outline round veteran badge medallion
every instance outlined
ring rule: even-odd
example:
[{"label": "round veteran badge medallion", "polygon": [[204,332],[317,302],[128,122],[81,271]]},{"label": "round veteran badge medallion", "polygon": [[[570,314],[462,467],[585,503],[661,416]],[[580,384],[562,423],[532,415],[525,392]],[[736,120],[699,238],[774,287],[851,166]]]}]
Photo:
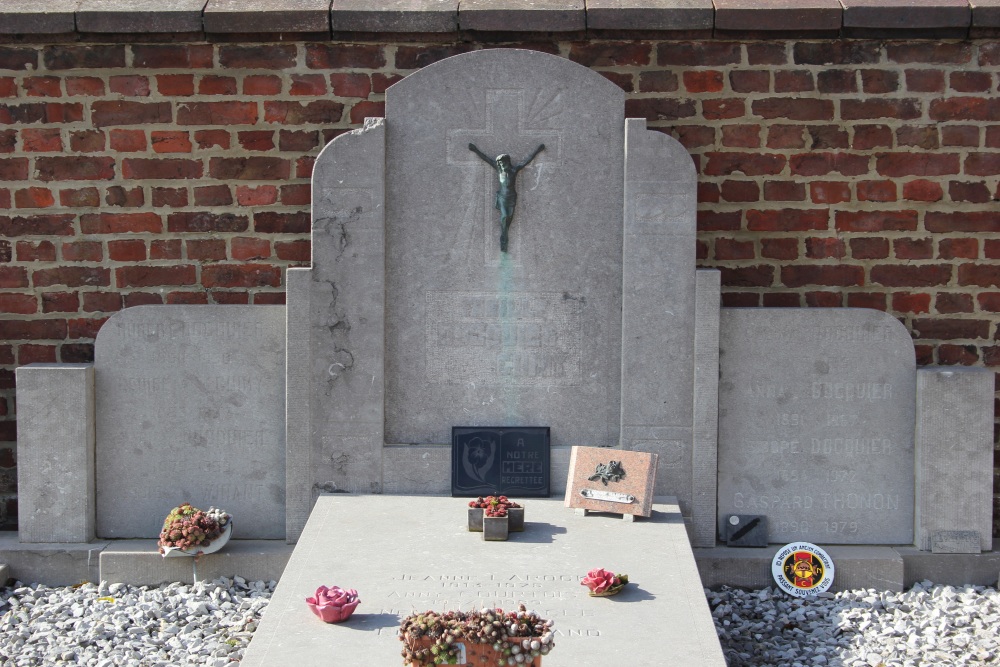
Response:
[{"label": "round veteran badge medallion", "polygon": [[787,593],[800,597],[808,597],[827,591],[833,583],[835,569],[833,561],[825,551],[811,543],[800,542],[789,544],[779,549],[772,562],[772,575],[779,587]]}]

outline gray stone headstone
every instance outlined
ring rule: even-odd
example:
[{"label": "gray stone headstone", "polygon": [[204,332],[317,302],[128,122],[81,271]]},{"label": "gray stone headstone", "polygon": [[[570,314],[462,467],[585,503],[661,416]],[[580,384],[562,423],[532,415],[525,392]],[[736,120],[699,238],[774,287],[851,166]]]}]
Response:
[{"label": "gray stone headstone", "polygon": [[[975,553],[992,548],[994,375],[989,369],[975,368],[918,368],[916,398],[916,515],[917,547],[942,553]],[[967,538],[956,540],[954,535],[938,538],[939,533],[977,532],[977,539],[972,541]]]},{"label": "gray stone headstone", "polygon": [[[551,425],[553,446],[574,444],[617,445],[619,437],[624,116],[622,91],[602,77],[563,58],[530,51],[495,49],[450,58],[406,77],[386,92],[386,284],[385,356],[386,388],[385,438],[388,443],[448,443],[453,424]],[[471,142],[491,157],[507,152],[515,164],[524,162],[541,143],[546,149],[516,176],[518,196],[507,254],[500,252],[496,172],[468,148]]]},{"label": "gray stone headstone", "polygon": [[720,329],[719,448],[719,521],[731,514],[762,514],[768,516],[771,542],[807,541],[823,544],[913,544],[914,453],[913,448],[915,373],[913,346],[907,330],[897,320],[879,311],[855,309],[722,309]]},{"label": "gray stone headstone", "polygon": [[[319,156],[313,174],[313,268],[288,271],[288,538],[296,540],[316,496],[323,491],[446,493],[451,486],[446,464],[451,428],[458,425],[551,426],[553,461],[562,466],[572,445],[651,449],[666,461],[660,490],[680,497],[685,513],[693,514],[696,493],[703,534],[714,536],[714,409],[718,286],[707,281],[704,302],[695,313],[695,171],[690,157],[677,141],[630,120],[626,151],[623,91],[592,71],[565,59],[533,51],[494,49],[455,56],[413,73],[387,91],[385,120],[369,119],[363,129],[337,137]],[[518,195],[507,253],[501,252],[496,173],[469,145],[492,157],[506,152],[521,169],[516,179]],[[701,359],[699,389],[695,389],[695,355]],[[564,484],[553,471],[553,492]],[[697,348],[695,327],[704,329]]]},{"label": "gray stone headstone", "polygon": [[89,542],[95,538],[94,425],[94,370],[91,364],[45,364],[37,363],[16,369],[18,426],[18,524],[20,541],[34,543],[62,543]]},{"label": "gray stone headstone", "polygon": [[145,306],[127,309],[115,315],[100,329],[95,348],[97,442],[96,446],[97,534],[107,538],[150,538],[158,536],[163,518],[171,508],[185,501],[204,509],[211,505],[224,508],[234,516],[234,538],[285,538],[284,404],[284,307],[278,306]]}]

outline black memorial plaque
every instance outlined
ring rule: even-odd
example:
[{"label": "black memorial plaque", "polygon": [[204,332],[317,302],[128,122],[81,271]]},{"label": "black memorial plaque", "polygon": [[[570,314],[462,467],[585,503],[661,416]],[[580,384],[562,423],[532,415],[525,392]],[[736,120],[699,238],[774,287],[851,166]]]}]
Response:
[{"label": "black memorial plaque", "polygon": [[489,495],[505,495],[519,497],[550,497],[550,431],[549,427],[452,427],[452,497],[473,497]]}]

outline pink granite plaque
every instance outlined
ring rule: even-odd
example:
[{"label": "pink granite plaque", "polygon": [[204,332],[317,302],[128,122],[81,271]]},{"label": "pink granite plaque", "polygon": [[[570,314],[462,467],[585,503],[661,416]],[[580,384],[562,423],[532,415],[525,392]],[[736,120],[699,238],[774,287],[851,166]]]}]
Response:
[{"label": "pink granite plaque", "polygon": [[573,446],[571,455],[565,502],[566,507],[582,508],[587,510],[649,517],[651,513],[656,471],[657,455],[652,453],[605,448]]}]

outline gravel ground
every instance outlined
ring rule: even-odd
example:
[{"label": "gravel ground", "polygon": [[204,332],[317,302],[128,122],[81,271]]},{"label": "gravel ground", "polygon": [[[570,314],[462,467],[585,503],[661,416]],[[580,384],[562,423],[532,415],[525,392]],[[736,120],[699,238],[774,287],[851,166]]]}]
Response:
[{"label": "gravel ground", "polygon": [[729,667],[769,666],[784,667],[903,667],[1000,665],[1000,593],[991,588],[935,586],[929,582],[924,582],[903,593],[891,593],[872,590],[859,590],[825,595],[811,600],[793,598],[775,589],[748,592],[731,589],[706,592]]},{"label": "gravel ground", "polygon": [[275,587],[275,582],[249,582],[237,577],[192,585],[171,584],[159,587],[138,587],[121,584],[84,584],[77,587],[17,586],[0,591],[0,665],[7,667],[54,665],[171,667],[194,665],[225,667],[238,664]]},{"label": "gravel ground", "polygon": [[[729,667],[903,667],[1000,665],[1000,593],[991,588],[937,586],[924,582],[901,594],[864,590],[827,594],[812,600],[792,598],[776,590],[744,591],[733,589],[706,592]],[[275,582],[247,582],[238,577],[191,586],[176,584],[154,587],[86,584],[76,587],[17,586],[0,591],[0,665],[7,667],[45,665],[128,666],[185,666],[236,667],[274,590]]]}]

